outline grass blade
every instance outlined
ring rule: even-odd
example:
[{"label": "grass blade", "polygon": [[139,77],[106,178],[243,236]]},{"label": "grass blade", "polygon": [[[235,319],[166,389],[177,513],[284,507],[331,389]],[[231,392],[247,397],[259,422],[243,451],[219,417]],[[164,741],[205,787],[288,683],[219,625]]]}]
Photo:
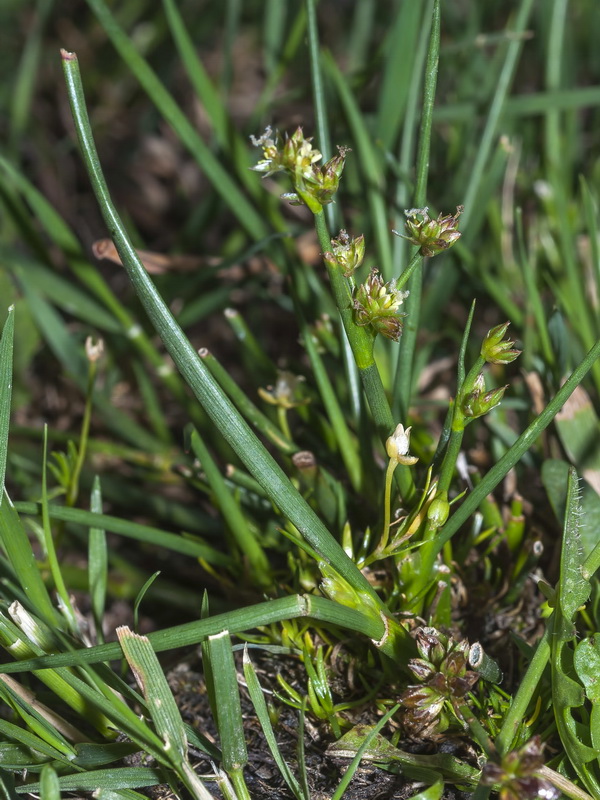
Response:
[{"label": "grass blade", "polygon": [[248,797],[243,775],[243,769],[248,760],[236,669],[229,633],[226,630],[214,636],[209,637],[206,644],[212,678],[216,716],[221,746],[223,766],[237,790],[239,798]]},{"label": "grass blade", "polygon": [[[373,639],[380,635],[380,626],[370,617],[356,610],[344,607],[330,600],[316,596],[301,596],[297,595],[272,600],[214,616],[207,619],[184,624],[149,634],[148,637],[155,651],[159,652],[199,644],[209,636],[228,630],[233,634],[287,619],[308,617],[349,629]],[[7,674],[37,669],[98,663],[121,657],[121,650],[118,643],[110,643],[89,648],[38,658],[0,664],[0,671]]]},{"label": "grass blade", "polygon": [[244,650],[243,668],[248,691],[270,751],[286,784],[297,800],[310,800],[310,797],[303,792],[300,785],[282,756],[277,743],[266,703],[255,670],[249,657],[247,647]]},{"label": "grass blade", "polygon": [[[54,504],[48,504],[48,512],[51,518],[86,527],[102,526],[104,530],[141,541],[195,558],[201,558],[217,566],[230,567],[232,563],[230,557],[194,538],[187,538],[152,527],[96,512],[70,508]],[[40,504],[28,502],[17,502],[14,507],[22,514],[36,515],[41,513]]]},{"label": "grass blade", "polygon": [[8,309],[8,314],[3,329],[2,336],[0,340],[0,506],[3,502],[6,470],[11,407],[13,358],[14,328],[14,305]]}]

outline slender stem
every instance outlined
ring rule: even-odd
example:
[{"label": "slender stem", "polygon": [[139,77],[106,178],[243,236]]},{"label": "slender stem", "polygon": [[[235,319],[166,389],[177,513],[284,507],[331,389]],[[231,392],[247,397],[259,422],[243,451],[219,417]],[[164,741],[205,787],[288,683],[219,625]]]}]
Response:
[{"label": "slender stem", "polygon": [[88,383],[86,395],[86,399],[79,443],[76,460],[71,476],[65,499],[65,504],[70,507],[75,506],[79,492],[79,481],[86,455],[92,411],[92,401],[97,369],[97,364],[95,360],[89,360]]},{"label": "slender stem", "polygon": [[291,439],[291,432],[287,416],[287,409],[282,406],[278,406],[277,411],[277,415],[279,426],[283,434],[286,439]]},{"label": "slender stem", "polygon": [[225,522],[231,533],[239,549],[247,559],[252,578],[259,585],[265,587],[270,586],[270,571],[268,559],[263,549],[250,530],[246,519],[240,509],[215,462],[202,438],[196,430],[192,429],[190,437],[190,442],[194,455],[198,458]]},{"label": "slender stem", "polygon": [[[363,386],[379,436],[384,444],[395,427],[389,403],[387,399],[379,371],[375,362],[373,351],[373,337],[365,328],[356,324],[353,317],[350,290],[342,272],[325,260],[333,293],[356,363]],[[406,466],[401,465],[396,474],[400,490],[405,501],[411,501],[415,491],[412,475]],[[331,245],[323,211],[314,216],[319,243],[323,252],[329,252]]]},{"label": "slender stem", "polygon": [[384,551],[389,539],[389,535],[391,514],[391,487],[393,475],[398,462],[394,459],[390,459],[387,468],[385,478],[384,509],[384,521],[382,534],[380,542],[377,548],[377,552]]},{"label": "slender stem", "polygon": [[550,641],[552,623],[550,619],[543,634],[537,645],[536,649],[516,694],[513,698],[503,722],[501,729],[495,741],[496,747],[501,756],[509,751],[521,721],[533,696],[550,657],[551,648]]},{"label": "slender stem", "polygon": [[[419,208],[425,205],[426,200],[433,113],[439,59],[440,37],[440,0],[435,0],[433,9],[430,38],[426,64],[423,100],[423,106],[417,158],[417,169],[414,199],[414,207]],[[396,374],[398,379],[401,375],[403,380],[397,380],[396,389],[396,396],[401,417],[407,420],[413,383],[413,366],[419,322],[422,287],[422,257],[412,273],[408,286],[410,294],[407,300],[406,308],[408,319],[400,344]]]},{"label": "slender stem", "polygon": [[455,466],[459,455],[464,433],[464,429],[457,430],[453,428],[450,437],[444,458],[440,472],[439,485],[439,490],[448,492]]},{"label": "slender stem", "polygon": [[401,289],[410,279],[415,271],[422,263],[423,258],[418,251],[417,251],[412,258],[409,264],[396,281],[396,288]]}]

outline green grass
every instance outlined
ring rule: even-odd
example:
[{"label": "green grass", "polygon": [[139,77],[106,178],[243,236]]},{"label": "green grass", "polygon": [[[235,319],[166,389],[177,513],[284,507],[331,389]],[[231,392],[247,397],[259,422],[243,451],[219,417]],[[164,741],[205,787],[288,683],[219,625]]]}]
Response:
[{"label": "green grass", "polygon": [[[598,197],[599,17],[592,2],[453,3],[355,0],[341,14],[334,0],[204,3],[88,1],[77,5],[77,33],[59,5],[39,0],[0,12],[13,37],[0,59],[15,78],[0,91],[5,144],[0,150],[0,286],[7,310],[0,345],[0,643],[0,787],[6,799],[33,792],[50,799],[92,790],[97,798],[140,798],[147,787],[167,783],[177,798],[255,798],[251,731],[259,727],[291,797],[310,800],[313,791],[302,732],[318,729],[320,753],[352,760],[329,794],[353,797],[351,781],[362,761],[401,775],[416,800],[439,800],[452,785],[474,796],[600,798],[599,664],[600,376]],[[199,645],[207,700],[205,715],[191,726],[166,674],[190,646]],[[91,242],[109,236],[122,264],[92,259]],[[285,749],[279,720],[292,713],[298,722],[296,751]],[[167,266],[148,273],[137,249],[164,254]],[[446,739],[470,745],[451,754],[438,746]],[[114,630],[117,604],[127,608],[127,621]],[[178,270],[182,255],[196,258],[195,270]],[[410,739],[427,743],[427,755],[412,753]]]}]

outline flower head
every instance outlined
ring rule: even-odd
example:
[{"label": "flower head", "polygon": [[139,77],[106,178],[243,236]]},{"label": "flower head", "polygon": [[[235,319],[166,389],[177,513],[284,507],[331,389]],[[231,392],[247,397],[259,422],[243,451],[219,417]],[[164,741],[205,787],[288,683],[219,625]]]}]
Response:
[{"label": "flower head", "polygon": [[341,230],[338,237],[331,239],[331,246],[333,255],[337,264],[342,270],[345,277],[350,277],[354,272],[361,265],[364,258],[365,250],[365,242],[363,233],[356,237],[350,237],[345,230]]},{"label": "flower head", "polygon": [[545,800],[556,800],[562,793],[549,781],[537,774],[543,765],[542,752],[543,747],[539,736],[535,736],[519,750],[509,752],[497,763],[490,761],[482,768],[481,783],[488,786],[499,786],[499,794],[500,800],[534,800],[538,798]]},{"label": "flower head", "polygon": [[481,350],[481,354],[487,363],[496,364],[506,364],[512,362],[520,355],[521,351],[513,349],[515,342],[510,340],[502,341],[505,335],[510,323],[506,322],[489,330],[482,344]]},{"label": "flower head", "polygon": [[320,212],[323,205],[331,203],[338,188],[348,148],[338,147],[338,154],[321,166],[316,165],[322,158],[321,152],[312,146],[312,138],[304,136],[302,128],[298,127],[291,137],[286,135],[284,140],[268,126],[261,138],[250,137],[254,145],[262,148],[264,157],[251,169],[264,173],[265,177],[280,171],[287,172],[293,184],[294,191],[283,196],[295,205],[306,204],[314,214]]},{"label": "flower head", "polygon": [[464,396],[462,400],[461,407],[463,412],[466,417],[473,419],[480,417],[487,413],[495,407],[502,401],[507,385],[496,389],[485,392],[485,380],[482,372],[480,373],[475,380],[471,391]]},{"label": "flower head", "polygon": [[471,689],[479,677],[477,673],[467,669],[469,645],[466,641],[458,642],[451,637],[441,633],[434,628],[416,628],[414,634],[420,658],[409,660],[408,667],[419,683],[408,687],[399,698],[404,707],[403,726],[407,733],[426,737],[445,731],[451,722],[447,711],[454,711],[458,703]]},{"label": "flower head", "polygon": [[409,293],[397,289],[394,279],[386,284],[380,276],[377,269],[373,269],[365,283],[357,288],[353,303],[356,323],[361,326],[371,325],[374,333],[381,333],[385,336],[396,341],[400,338],[402,330],[402,314],[399,308]]},{"label": "flower head", "polygon": [[277,405],[284,409],[289,409],[306,404],[311,401],[304,393],[303,389],[304,377],[295,375],[288,371],[280,371],[274,386],[270,385],[265,388],[259,387],[258,392],[261,398],[271,405]]},{"label": "flower head", "polygon": [[406,210],[407,220],[405,226],[405,234],[395,233],[420,248],[421,255],[432,257],[449,248],[460,238],[461,234],[458,230],[458,219],[465,207],[458,206],[455,214],[443,216],[441,212],[437,219],[432,219],[428,213],[428,208]]}]

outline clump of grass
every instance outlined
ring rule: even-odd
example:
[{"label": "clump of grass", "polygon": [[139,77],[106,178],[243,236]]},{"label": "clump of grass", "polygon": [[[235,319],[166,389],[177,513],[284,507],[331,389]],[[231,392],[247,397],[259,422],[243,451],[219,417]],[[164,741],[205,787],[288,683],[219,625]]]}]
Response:
[{"label": "clump of grass", "polygon": [[[352,779],[363,760],[417,784],[413,798],[441,798],[447,784],[467,789],[474,798],[600,797],[596,632],[600,544],[595,533],[599,331],[584,289],[575,241],[585,235],[589,284],[597,291],[599,257],[595,190],[572,180],[578,156],[559,148],[577,109],[591,102],[588,90],[562,93],[564,2],[555,0],[545,30],[545,82],[534,95],[510,94],[534,17],[532,0],[521,0],[508,29],[476,40],[492,53],[482,73],[485,50],[455,33],[461,21],[439,3],[398,3],[377,57],[378,81],[366,56],[383,22],[376,4],[359,3],[344,36],[351,55],[347,73],[320,43],[316,3],[308,0],[292,13],[280,2],[265,3],[263,36],[269,77],[248,123],[256,132],[274,107],[277,84],[308,41],[315,136],[304,126],[252,136],[256,159],[225,110],[221,94],[231,85],[238,4],[228,4],[221,87],[205,71],[182,12],[169,0],[155,17],[157,44],[168,29],[186,75],[209,120],[213,140],[208,146],[103,0],[87,0],[104,32],[212,187],[185,227],[222,225],[219,258],[179,277],[168,270],[190,262],[135,248],[141,237],[118,213],[95,144],[76,54],[62,49],[64,77],[83,163],[110,239],[138,300],[132,301],[89,260],[76,235],[18,165],[18,154],[1,158],[2,196],[11,224],[3,234],[2,257],[18,307],[10,307],[0,342],[0,486],[8,488],[0,505],[0,642],[8,656],[0,668],[2,702],[0,780],[5,797],[37,792],[48,798],[89,791],[99,798],[135,798],[145,788],[167,783],[176,796],[251,798],[246,701],[238,686],[234,637],[245,644],[242,664],[247,696],[284,783],[297,800],[312,796],[303,741],[304,725],[319,726],[322,755],[352,760],[332,797],[350,796]],[[69,378],[82,409],[80,432],[14,426],[8,448],[13,372],[22,393],[19,351],[29,337],[42,341]],[[157,654],[199,645],[209,712],[196,727],[186,722]],[[543,207],[526,216],[514,190],[520,157],[533,164],[537,113],[542,115],[545,162],[536,185]],[[262,648],[276,663],[291,654],[300,668],[292,681],[278,674],[273,703],[267,704],[249,648]],[[229,362],[217,352],[222,329],[197,351],[196,331],[215,309],[224,308],[237,356]],[[269,297],[264,278],[250,275],[235,290],[226,282],[228,269],[259,254],[278,276],[278,291]],[[564,534],[545,562],[531,501],[551,507]],[[462,59],[465,50],[472,61],[456,90],[465,102],[445,105],[435,99],[448,88],[444,63]],[[286,707],[298,715],[297,751],[291,756],[280,748],[277,719]],[[276,313],[279,339],[300,340],[300,348],[275,347],[259,327],[268,310]],[[117,596],[128,601],[132,621],[111,632],[107,623]],[[126,380],[136,385],[137,411],[115,404],[116,388]],[[437,372],[453,385],[428,402],[421,384]],[[303,259],[299,236],[311,228],[317,259]],[[140,633],[141,615],[168,611],[147,635]],[[341,686],[337,658],[350,665],[354,679]],[[20,87],[25,86],[35,52],[22,61]],[[528,373],[525,383],[511,364],[520,356]],[[23,125],[23,110],[14,116],[13,145]],[[372,84],[378,91],[362,108],[359,97]],[[490,3],[486,22],[497,25],[498,4]],[[57,251],[71,278],[52,268]],[[32,441],[43,438],[42,467]],[[500,620],[515,618],[512,639]],[[441,45],[445,25],[455,44]],[[453,178],[439,178],[445,162]],[[211,769],[200,776],[195,760]]]}]

